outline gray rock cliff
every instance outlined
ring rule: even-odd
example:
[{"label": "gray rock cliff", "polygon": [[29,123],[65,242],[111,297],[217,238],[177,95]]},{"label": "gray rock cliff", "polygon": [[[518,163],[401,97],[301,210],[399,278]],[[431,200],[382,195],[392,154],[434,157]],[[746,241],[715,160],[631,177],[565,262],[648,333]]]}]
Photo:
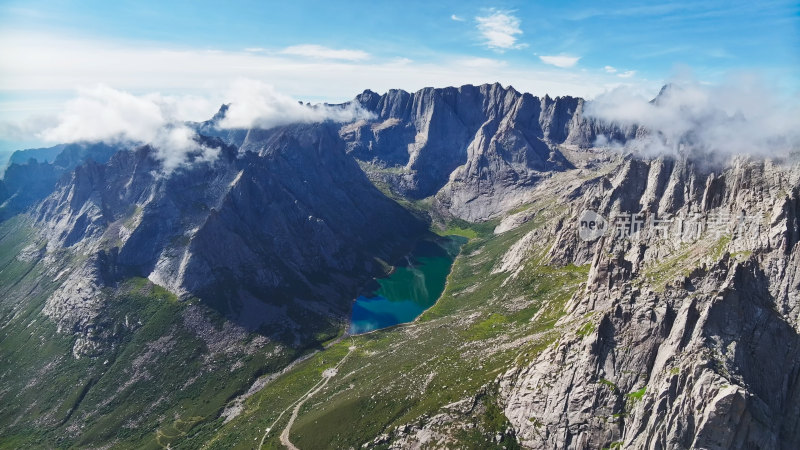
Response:
[{"label": "gray rock cliff", "polygon": [[104,305],[100,287],[131,276],[145,277],[179,295],[199,297],[233,319],[251,322],[254,327],[275,322],[276,317],[243,317],[253,299],[294,310],[294,315],[308,315],[307,321],[342,321],[349,311],[350,302],[360,285],[382,269],[377,259],[390,259],[424,231],[426,226],[381,193],[370,183],[352,159],[346,156],[335,128],[329,124],[287,126],[270,132],[268,140],[248,139],[248,149],[242,153],[220,141],[208,141],[221,147],[221,155],[216,161],[199,163],[164,176],[149,147],[118,153],[106,164],[90,162],[77,167],[35,210],[36,225],[46,240],[49,253],[67,249],[74,255],[85,255],[48,302],[44,311],[66,329],[88,330],[95,325],[93,318]]},{"label": "gray rock cliff", "polygon": [[571,97],[539,98],[496,83],[477,86],[469,85],[439,89],[427,88],[414,93],[393,89],[382,96],[367,90],[354,100],[377,118],[345,125],[341,131],[348,152],[360,160],[371,164],[372,175],[386,182],[401,195],[416,199],[434,196],[442,209],[453,216],[469,220],[483,220],[493,217],[522,203],[531,187],[541,178],[552,172],[572,169],[576,166],[565,155],[563,150],[590,147],[600,133],[621,142],[636,136],[638,128],[624,129],[582,117],[584,99]]}]

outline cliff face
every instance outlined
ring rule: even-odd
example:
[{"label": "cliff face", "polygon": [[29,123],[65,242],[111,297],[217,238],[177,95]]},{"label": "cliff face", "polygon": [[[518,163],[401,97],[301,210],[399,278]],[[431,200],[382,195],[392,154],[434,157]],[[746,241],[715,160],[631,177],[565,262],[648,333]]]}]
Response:
[{"label": "cliff face", "polygon": [[572,97],[540,98],[496,84],[439,89],[427,88],[414,93],[393,89],[382,96],[367,90],[354,100],[376,116],[376,120],[345,125],[341,131],[348,152],[361,161],[372,163],[370,174],[384,181],[401,195],[419,199],[435,195],[438,205],[448,213],[467,220],[485,220],[522,203],[531,187],[541,178],[552,172],[573,169],[574,165],[562,152],[563,148],[589,147],[600,133],[622,142],[636,135],[638,129],[625,130],[582,117],[584,100]]},{"label": "cliff face", "polygon": [[[620,443],[626,448],[796,448],[800,443],[800,348],[798,307],[800,247],[800,168],[739,159],[720,172],[704,171],[700,164],[684,160],[657,159],[652,161],[629,159],[607,178],[583,184],[569,209],[573,218],[550,230],[556,241],[549,254],[555,261],[592,264],[585,288],[571,299],[560,322],[568,331],[531,363],[508,371],[501,379],[505,411],[523,445],[533,448],[597,448]],[[645,224],[642,232],[631,236],[605,236],[589,244],[578,238],[578,218],[583,209],[592,209],[609,218],[622,213],[674,219],[662,233],[650,234]]]},{"label": "cliff face", "polygon": [[36,227],[42,230],[50,253],[64,248],[87,257],[83,264],[68,270],[63,286],[49,299],[45,311],[65,329],[93,330],[93,317],[105,307],[101,287],[129,277],[145,277],[179,295],[199,297],[235,320],[246,320],[256,329],[262,324],[280,322],[277,317],[241,317],[253,298],[274,305],[307,310],[330,321],[342,320],[349,310],[349,302],[359,285],[381,269],[375,258],[390,259],[396,250],[406,247],[426,227],[370,184],[355,162],[346,156],[334,127],[325,124],[291,126],[272,131],[268,139],[249,141],[251,150],[242,154],[218,141],[208,141],[222,148],[220,157],[212,163],[198,163],[167,176],[162,175],[149,147],[118,153],[106,164],[88,163],[77,168],[35,211]]}]

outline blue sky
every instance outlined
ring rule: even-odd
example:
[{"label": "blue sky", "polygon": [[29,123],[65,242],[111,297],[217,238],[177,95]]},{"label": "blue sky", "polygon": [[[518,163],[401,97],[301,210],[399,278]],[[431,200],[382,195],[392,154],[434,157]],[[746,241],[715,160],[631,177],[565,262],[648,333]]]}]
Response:
[{"label": "blue sky", "polygon": [[[21,122],[40,115],[57,114],[76,89],[104,85],[136,94],[153,93],[191,98],[180,107],[190,119],[199,119],[225,100],[227,87],[238,78],[258,79],[295,98],[316,101],[344,101],[366,88],[380,91],[498,81],[535,94],[594,96],[619,86],[652,93],[672,75],[691,71],[699,81],[715,83],[737,72],[756,73],[772,85],[795,92],[800,84],[800,7],[797,2],[720,1],[667,3],[533,1],[529,2],[454,1],[450,2],[298,1],[174,1],[25,1],[0,1],[0,122]],[[24,127],[14,127],[0,126],[0,151],[25,142]]]}]

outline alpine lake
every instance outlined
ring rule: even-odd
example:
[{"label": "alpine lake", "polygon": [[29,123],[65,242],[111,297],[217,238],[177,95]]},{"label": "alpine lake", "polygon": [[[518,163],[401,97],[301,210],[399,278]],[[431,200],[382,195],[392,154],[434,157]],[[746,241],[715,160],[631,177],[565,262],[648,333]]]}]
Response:
[{"label": "alpine lake", "polygon": [[388,276],[378,279],[361,295],[355,301],[352,309],[349,333],[353,335],[365,333],[403,323],[411,322],[436,302],[444,290],[447,277],[463,244],[467,242],[467,238],[459,236],[447,236],[442,238],[421,240],[405,258],[395,264],[395,268]]}]

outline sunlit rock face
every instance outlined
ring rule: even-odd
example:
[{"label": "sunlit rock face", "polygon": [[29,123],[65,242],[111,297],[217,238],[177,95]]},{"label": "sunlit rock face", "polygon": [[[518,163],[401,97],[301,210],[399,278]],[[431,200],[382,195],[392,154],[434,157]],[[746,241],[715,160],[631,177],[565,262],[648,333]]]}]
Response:
[{"label": "sunlit rock face", "polygon": [[564,153],[565,148],[573,150],[590,147],[600,134],[620,142],[637,136],[638,127],[623,129],[583,117],[584,99],[571,97],[541,98],[495,84],[478,86],[467,85],[457,88],[428,88],[412,93],[393,89],[382,96],[368,90],[357,96],[355,101],[374,114],[374,120],[367,120],[345,125],[340,132],[347,145],[347,151],[358,159],[371,164],[366,171],[386,182],[400,195],[418,199],[436,195],[436,202],[445,212],[467,220],[485,220],[524,202],[529,189],[550,172],[574,169],[575,165]]}]

